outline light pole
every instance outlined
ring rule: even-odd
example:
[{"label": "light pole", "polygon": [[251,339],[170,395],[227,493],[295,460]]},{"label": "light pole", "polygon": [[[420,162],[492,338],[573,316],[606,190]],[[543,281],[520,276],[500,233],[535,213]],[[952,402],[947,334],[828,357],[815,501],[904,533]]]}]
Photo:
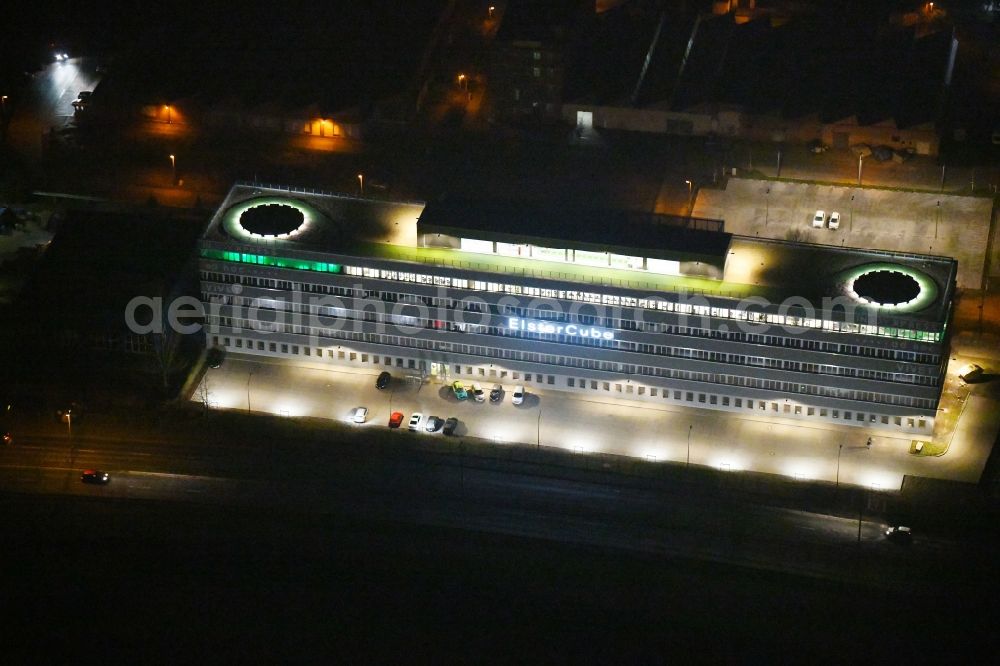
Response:
[{"label": "light pole", "polygon": [[688,188],[688,202],[687,200],[688,213],[690,216],[691,212],[692,204],[693,188],[693,184],[691,180],[684,180]]},{"label": "light pole", "polygon": [[172,184],[176,185],[177,181],[176,163],[176,159],[174,154],[170,154],[169,157],[171,163],[172,169]]},{"label": "light pole", "polygon": [[6,101],[8,98],[7,94],[0,96],[0,113],[1,111],[4,118],[6,115]]},{"label": "light pole", "polygon": [[251,366],[248,377],[247,384],[247,406],[248,414],[252,413],[251,412],[250,391],[250,386],[253,372],[254,368]]},{"label": "light pole", "polygon": [[359,185],[360,195],[362,196],[364,195],[363,184],[363,174],[359,173],[357,177],[359,181]]},{"label": "light pole", "polygon": [[543,411],[540,406],[536,423],[536,449],[540,449],[540,419]]},{"label": "light pole", "polygon": [[488,16],[489,20],[494,18],[495,6],[491,4],[488,8]]},{"label": "light pole", "polygon": [[172,123],[171,108],[172,107],[168,104],[164,106],[167,113],[167,123],[170,124]]},{"label": "light pole", "polygon": [[689,425],[689,430],[687,440],[687,450],[686,467],[689,467],[690,461],[690,449],[691,433],[693,428],[693,424]]},{"label": "light pole", "polygon": [[458,81],[460,88],[464,90],[467,89],[467,82],[466,84],[467,78],[463,72],[458,75]]},{"label": "light pole", "polygon": [[766,190],[766,200],[765,223],[765,228],[768,224],[769,212],[769,196],[770,190],[769,186]]},{"label": "light pole", "polygon": [[938,237],[938,228],[940,216],[940,201],[937,201],[936,207],[935,224],[935,234],[934,236],[936,240]]},{"label": "light pole", "polygon": [[838,446],[837,470],[836,473],[836,482],[835,489],[839,492],[839,483],[840,461],[843,445],[841,442]]},{"label": "light pole", "polygon": [[862,183],[862,177],[863,159],[864,155],[859,153],[858,166],[858,170],[857,183],[860,187]]}]

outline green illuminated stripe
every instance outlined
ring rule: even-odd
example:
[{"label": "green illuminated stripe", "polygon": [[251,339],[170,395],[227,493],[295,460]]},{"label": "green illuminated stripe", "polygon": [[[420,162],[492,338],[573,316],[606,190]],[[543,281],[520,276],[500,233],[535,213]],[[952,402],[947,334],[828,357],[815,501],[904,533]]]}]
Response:
[{"label": "green illuminated stripe", "polygon": [[343,267],[338,264],[256,254],[217,250],[202,248],[199,253],[204,258],[241,263],[330,273],[340,273]]}]

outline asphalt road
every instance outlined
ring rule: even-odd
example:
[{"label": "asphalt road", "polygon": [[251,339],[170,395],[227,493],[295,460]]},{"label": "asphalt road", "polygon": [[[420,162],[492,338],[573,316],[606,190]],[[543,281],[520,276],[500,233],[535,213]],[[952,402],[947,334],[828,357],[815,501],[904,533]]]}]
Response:
[{"label": "asphalt road", "polygon": [[[13,493],[63,494],[121,500],[182,502],[351,516],[355,520],[384,521],[484,532],[658,556],[693,558],[891,588],[896,586],[933,591],[973,584],[988,565],[968,544],[920,533],[909,548],[890,543],[882,536],[883,523],[866,519],[857,519],[822,515],[746,501],[735,489],[679,482],[648,488],[553,472],[461,453],[457,456],[411,446],[373,448],[361,443],[316,442],[306,445],[221,442],[217,444],[83,440],[64,437],[22,437],[15,446],[0,450],[0,488]],[[110,471],[113,479],[105,487],[80,483],[79,472],[87,467]]]}]

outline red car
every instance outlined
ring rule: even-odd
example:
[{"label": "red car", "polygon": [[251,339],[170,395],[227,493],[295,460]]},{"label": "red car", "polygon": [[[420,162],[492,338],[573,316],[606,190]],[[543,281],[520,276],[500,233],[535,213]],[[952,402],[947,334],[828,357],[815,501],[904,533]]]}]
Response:
[{"label": "red car", "polygon": [[391,428],[398,428],[401,424],[404,415],[400,412],[393,412],[390,417],[388,425]]}]

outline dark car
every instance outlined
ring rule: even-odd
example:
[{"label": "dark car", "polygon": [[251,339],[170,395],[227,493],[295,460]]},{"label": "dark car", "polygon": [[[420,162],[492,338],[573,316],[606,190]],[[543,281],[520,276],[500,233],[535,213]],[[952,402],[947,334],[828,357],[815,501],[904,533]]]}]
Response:
[{"label": "dark car", "polygon": [[225,353],[223,349],[219,347],[213,347],[207,351],[206,362],[209,367],[213,369],[216,369],[220,367],[224,359]]},{"label": "dark car", "polygon": [[503,397],[503,387],[499,384],[495,384],[491,390],[489,394],[489,398],[491,402],[498,402],[502,401]]},{"label": "dark car", "polygon": [[376,382],[376,389],[383,390],[387,388],[391,382],[392,376],[389,372],[383,371],[378,376]]},{"label": "dark car", "polygon": [[435,432],[442,427],[443,421],[440,417],[432,415],[428,417],[425,428],[426,432]]},{"label": "dark car", "polygon": [[81,475],[81,480],[83,483],[94,484],[105,484],[109,482],[109,476],[108,472],[97,470],[84,470]]},{"label": "dark car", "polygon": [[446,435],[453,435],[455,432],[459,423],[457,418],[453,417],[449,417],[445,422],[443,429],[443,433]]},{"label": "dark car", "polygon": [[895,542],[907,544],[911,542],[912,536],[911,528],[904,526],[891,526],[886,530],[885,534],[888,539]]}]

